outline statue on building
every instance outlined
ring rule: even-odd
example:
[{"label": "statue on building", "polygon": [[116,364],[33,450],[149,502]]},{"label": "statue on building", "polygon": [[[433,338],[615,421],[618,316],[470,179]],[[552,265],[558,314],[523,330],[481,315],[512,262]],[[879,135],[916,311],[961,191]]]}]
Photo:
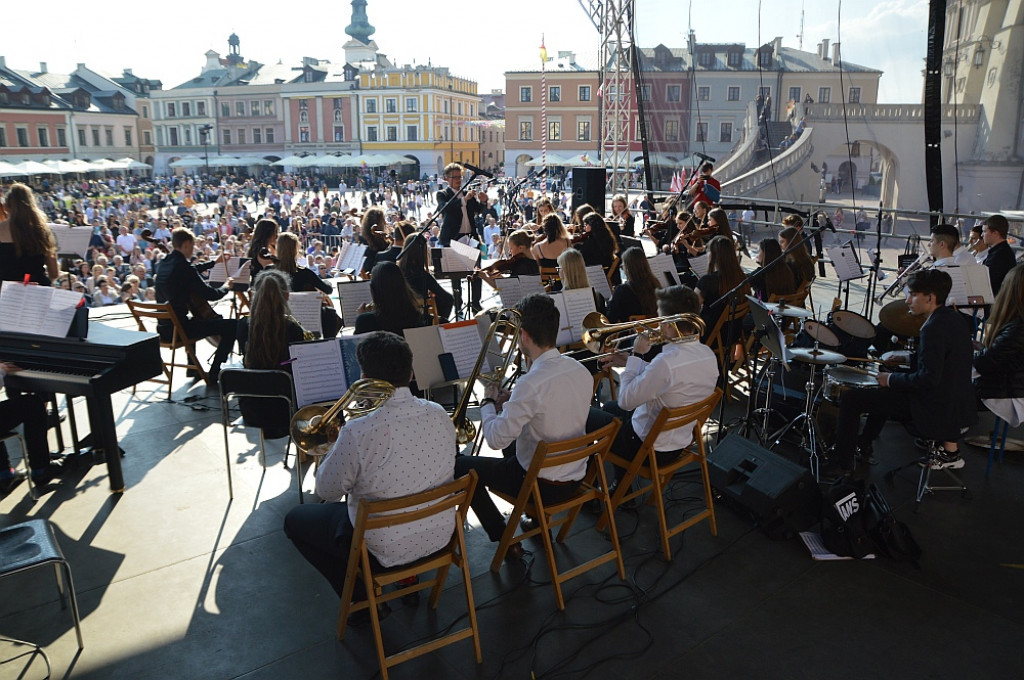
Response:
[{"label": "statue on building", "polygon": [[364,44],[370,43],[370,36],[375,32],[375,28],[368,22],[366,11],[367,0],[352,0],[352,17],[351,24],[344,30],[348,35]]}]

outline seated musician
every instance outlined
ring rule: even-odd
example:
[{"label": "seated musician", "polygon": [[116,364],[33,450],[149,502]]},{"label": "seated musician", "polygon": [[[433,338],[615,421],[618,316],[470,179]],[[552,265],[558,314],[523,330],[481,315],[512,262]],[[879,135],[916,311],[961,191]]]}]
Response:
[{"label": "seated musician", "polygon": [[478,271],[479,277],[493,287],[495,279],[503,273],[507,273],[512,276],[528,275],[539,275],[539,266],[532,256],[531,249],[533,242],[526,230],[516,230],[509,235],[508,242],[510,257],[496,262],[489,267]]},{"label": "seated musician", "polygon": [[643,250],[637,247],[631,247],[624,252],[622,258],[622,267],[627,281],[616,286],[608,303],[608,318],[611,323],[620,323],[628,321],[630,316],[654,316],[657,310],[655,291],[662,285],[652,271]]},{"label": "seated musician", "polygon": [[[719,378],[717,358],[711,349],[700,342],[700,328],[687,322],[660,323],[660,330],[667,342],[653,361],[648,362],[641,358],[651,350],[651,344],[646,334],[641,333],[635,341],[631,353],[621,351],[598,360],[602,368],[607,366],[624,367],[617,401],[607,401],[601,409],[591,408],[587,424],[588,431],[599,429],[617,418],[623,423],[611,448],[617,455],[628,460],[635,458],[662,409],[691,405],[709,397],[714,391]],[[686,286],[677,285],[657,290],[658,316],[700,313],[700,301],[696,293]],[[658,436],[655,445],[658,463],[667,464],[676,458],[692,441],[692,428],[678,428]],[[616,483],[625,473],[624,469],[616,467],[614,473]]]},{"label": "seated musician", "polygon": [[[607,222],[599,214],[591,212],[583,218],[583,236],[579,243],[575,243],[573,247],[581,253],[587,266],[599,265],[606,270],[612,266],[615,257],[619,250],[618,244],[614,235]],[[620,279],[617,271],[616,276]]]},{"label": "seated musician", "polygon": [[[519,346],[529,363],[529,371],[519,378],[511,393],[492,383],[487,385],[480,409],[483,435],[489,447],[504,452],[503,458],[487,456],[461,456],[456,459],[455,473],[458,477],[476,469],[480,482],[470,505],[492,542],[500,541],[507,523],[484,487],[497,489],[506,494],[518,495],[539,441],[562,441],[584,434],[593,385],[591,374],[576,360],[559,354],[555,347],[560,317],[553,300],[548,295],[534,294],[524,298],[517,307],[522,315]],[[538,481],[542,498],[546,503],[555,503],[571,498],[585,474],[586,460],[576,464],[547,470]],[[506,559],[512,560],[522,556],[523,549],[517,544],[510,548]]]},{"label": "seated musician", "polygon": [[263,218],[258,221],[254,228],[247,252],[250,263],[250,283],[255,281],[256,276],[265,268],[273,265],[276,257],[276,243],[279,232],[279,224],[272,218]]},{"label": "seated musician", "polygon": [[[804,247],[793,247],[786,256],[786,262],[793,272],[798,290],[811,284],[815,277],[814,263],[808,249]],[[792,246],[806,243],[800,229],[790,226],[781,230],[778,235],[779,244],[782,250],[786,251]]]},{"label": "seated musician", "polygon": [[[888,419],[911,421],[922,436],[943,441],[943,451],[935,468],[960,468],[965,464],[959,453],[957,442],[962,427],[972,425],[978,419],[971,378],[972,345],[969,326],[961,315],[945,303],[952,285],[951,277],[941,270],[929,269],[916,271],[907,279],[909,313],[926,319],[921,329],[917,352],[908,373],[879,373],[879,388],[847,390],[841,394],[835,447],[825,474],[852,474],[855,467],[855,454],[858,450],[865,459],[870,459],[874,442]],[[861,414],[868,414],[863,430],[857,434]]]},{"label": "seated musician", "polygon": [[360,234],[362,241],[367,247],[360,272],[364,277],[370,273],[376,263],[378,254],[387,250],[391,244],[386,235],[387,225],[384,211],[380,208],[374,207],[368,209],[363,215]]},{"label": "seated musician", "polygon": [[376,254],[375,263],[379,263],[385,261],[396,262],[404,247],[407,238],[411,237],[418,231],[412,222],[403,220],[397,224],[393,230],[392,245],[386,249]]},{"label": "seated musician", "polygon": [[974,367],[977,373],[976,386],[979,398],[983,400],[986,406],[1013,426],[1017,426],[1021,419],[1019,414],[1024,410],[1024,264],[1014,266],[1004,279],[985,325],[985,332],[979,352],[974,359]]},{"label": "seated musician", "polygon": [[[286,514],[283,531],[303,556],[326,578],[337,594],[342,595],[356,516],[360,500],[374,501],[418,493],[453,480],[453,461],[456,449],[456,432],[448,413],[438,404],[413,397],[408,387],[412,373],[412,352],[404,339],[388,332],[373,332],[358,344],[357,357],[363,377],[386,381],[396,387],[394,394],[373,412],[344,424],[332,449],[316,471],[316,493],[327,503],[298,505]],[[391,529],[383,529],[367,534],[366,541],[373,560],[385,568],[410,563],[441,549],[449,542],[453,529],[454,513]],[[355,583],[354,602],[366,599],[360,582]]]},{"label": "seated musician", "polygon": [[47,216],[38,208],[32,189],[22,183],[14,183],[10,188],[0,206],[0,275],[0,279],[10,281],[23,281],[27,275],[30,281],[42,285],[48,285],[59,277],[60,271],[57,259],[57,244],[48,224]]},{"label": "seated musician", "polygon": [[286,274],[290,281],[290,292],[307,292],[320,291],[324,297],[324,304],[321,308],[321,320],[323,338],[335,337],[341,329],[341,319],[337,314],[329,297],[332,291],[331,285],[310,268],[299,266],[297,262],[300,245],[298,237],[289,231],[278,235],[276,248],[277,260],[276,269]]},{"label": "seated musician", "polygon": [[[286,273],[273,269],[264,269],[253,284],[250,306],[250,315],[238,320],[237,337],[239,352],[244,356],[244,367],[254,369],[291,371],[289,344],[313,339],[292,316],[288,305],[289,283]],[[265,438],[274,439],[288,436],[289,413],[283,402],[266,399],[242,397],[238,402],[246,425],[262,427]]]},{"label": "seated musician", "polygon": [[543,239],[534,245],[532,249],[534,259],[538,261],[539,267],[552,268],[557,266],[556,262],[557,258],[563,251],[571,246],[571,241],[567,230],[559,217],[553,213],[544,217],[540,224]]},{"label": "seated musician", "polygon": [[[45,403],[42,398],[34,394],[9,395],[7,399],[0,401],[0,434],[5,434],[15,429],[19,424],[24,424],[24,434],[31,482],[38,487],[44,487],[63,470],[59,461],[51,461],[47,439],[47,417]],[[23,474],[11,467],[5,443],[0,443],[0,496],[6,495],[24,478]],[[0,361],[0,387],[3,387],[4,376],[18,372],[20,368],[11,363]]]},{"label": "seated musician", "polygon": [[[196,303],[201,304],[220,299],[231,290],[233,279],[229,278],[221,288],[214,288],[204,281],[196,267],[191,264],[196,238],[188,228],[178,227],[172,234],[172,251],[161,262],[158,267],[155,282],[157,301],[170,304],[189,339],[199,339],[211,336],[221,336],[206,379],[209,385],[216,385],[221,365],[228,357],[235,340],[237,321],[232,319],[224,319],[214,313],[211,318],[200,318],[189,313],[195,309]],[[157,330],[166,341],[170,340],[173,330],[170,321],[160,321]]]},{"label": "seated musician", "polygon": [[631,238],[635,238],[635,217],[629,210],[627,206],[627,197],[623,194],[616,194],[611,201],[612,220],[618,223],[620,235]]},{"label": "seated musician", "polygon": [[1006,275],[1016,264],[1016,258],[1007,240],[1008,232],[1008,220],[1000,214],[990,215],[982,224],[982,238],[987,247],[983,264],[989,269],[990,281],[993,294],[997,294]]},{"label": "seated musician", "polygon": [[363,304],[355,321],[355,335],[373,331],[387,331],[404,336],[404,329],[418,327],[425,325],[423,302],[410,288],[397,264],[390,262],[383,262],[374,266],[370,280],[370,289],[374,308],[368,311]]},{"label": "seated musician", "polygon": [[792,294],[796,292],[796,284],[792,270],[785,261],[772,265],[770,269],[765,270],[765,266],[777,261],[782,255],[782,250],[778,242],[772,238],[765,238],[760,241],[756,262],[759,268],[751,275],[751,285],[755,295],[760,300],[766,302],[773,296],[783,296]]},{"label": "seated musician", "polygon": [[407,249],[405,253],[398,261],[398,265],[411,289],[420,298],[426,300],[429,295],[433,295],[441,322],[449,320],[454,304],[454,299],[452,293],[442,287],[430,272],[428,268],[428,244],[423,238],[414,237],[418,241]]},{"label": "seated musician", "polygon": [[586,269],[586,264],[584,258],[576,249],[570,248],[563,252],[559,257],[557,261],[560,271],[560,282],[563,290],[569,290],[587,288],[592,289],[595,301],[595,308],[604,314],[606,301],[591,285]]},{"label": "seated musician", "polygon": [[967,248],[961,247],[958,230],[955,226],[948,224],[939,224],[931,229],[931,235],[928,245],[928,251],[934,261],[932,265],[938,267],[955,265],[976,264],[975,255]]},{"label": "seated musician", "polygon": [[[700,314],[705,324],[706,339],[709,338],[720,317],[729,311],[731,299],[720,301],[721,297],[725,295],[744,280],[745,275],[739,264],[733,242],[729,237],[715,236],[708,244],[709,257],[708,272],[698,280],[696,291],[702,303]],[[732,327],[723,327],[722,336],[725,344],[730,345],[739,335],[742,324],[739,320],[731,323]],[[743,287],[733,295],[735,300],[743,302],[743,296],[750,292],[748,287]]]}]

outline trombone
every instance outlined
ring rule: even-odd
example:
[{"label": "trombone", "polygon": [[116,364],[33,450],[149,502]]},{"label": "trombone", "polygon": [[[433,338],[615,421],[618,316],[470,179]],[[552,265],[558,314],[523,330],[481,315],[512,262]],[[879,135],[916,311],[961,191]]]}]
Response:
[{"label": "trombone", "polygon": [[615,355],[623,344],[634,340],[641,335],[646,335],[653,346],[670,342],[680,342],[680,337],[669,338],[661,330],[661,324],[674,324],[679,332],[678,323],[686,323],[693,327],[699,335],[705,332],[705,323],[698,314],[686,313],[644,319],[616,324],[612,324],[604,315],[598,312],[591,312],[583,319],[583,343],[588,351],[595,355],[581,359],[581,363]]}]

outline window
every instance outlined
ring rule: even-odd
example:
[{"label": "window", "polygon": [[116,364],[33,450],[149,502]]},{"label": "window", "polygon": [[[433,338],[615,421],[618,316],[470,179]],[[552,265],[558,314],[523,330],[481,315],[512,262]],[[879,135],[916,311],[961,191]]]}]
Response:
[{"label": "window", "polygon": [[256,100],[252,100],[250,103],[250,114],[252,117],[256,117],[260,116],[260,102]]},{"label": "window", "polygon": [[577,141],[591,141],[591,122],[588,120],[577,121]]},{"label": "window", "polygon": [[740,101],[740,87],[736,86],[728,86],[727,99],[729,101]]},{"label": "window", "polygon": [[728,66],[733,68],[741,66],[742,62],[742,52],[736,51],[732,51],[728,53]]},{"label": "window", "polygon": [[57,133],[57,146],[62,147],[68,147],[67,140],[66,129],[62,127],[58,127],[56,131]]},{"label": "window", "polygon": [[377,113],[377,103],[375,99],[367,99],[365,103],[366,104],[365,108],[367,113]]},{"label": "window", "polygon": [[665,141],[678,141],[679,137],[679,120],[666,120],[665,125]]},{"label": "window", "polygon": [[243,101],[235,101],[235,115],[238,117],[245,117],[246,113],[245,102]]},{"label": "window", "polygon": [[78,128],[78,134],[79,146],[83,147],[88,145],[87,142],[87,137],[85,128]]},{"label": "window", "polygon": [[831,97],[831,87],[819,87],[818,98],[819,103],[830,103]]},{"label": "window", "polygon": [[191,117],[191,102],[182,102],[182,117]]},{"label": "window", "polygon": [[340,98],[333,98],[333,108],[334,110],[338,110],[342,109],[342,99]]},{"label": "window", "polygon": [[179,146],[178,131],[178,127],[168,127],[169,138],[169,142],[171,146]]},{"label": "window", "polygon": [[397,113],[397,100],[394,98],[385,98],[385,111],[388,113]]},{"label": "window", "polygon": [[561,136],[560,129],[561,124],[560,121],[548,121],[548,139],[552,141],[557,141],[561,140]]},{"label": "window", "polygon": [[550,86],[549,89],[549,101],[554,102],[561,102],[561,86]]},{"label": "window", "polygon": [[579,86],[578,91],[578,99],[582,102],[587,101],[591,101],[591,86]]},{"label": "window", "polygon": [[299,141],[303,143],[308,143],[310,140],[310,131],[309,127],[304,126],[299,128]]},{"label": "window", "polygon": [[641,85],[639,95],[641,101],[651,101],[651,85]]},{"label": "window", "polygon": [[169,102],[166,104],[167,114],[167,118],[172,118],[176,117],[176,106],[174,102]]},{"label": "window", "polygon": [[299,121],[302,123],[308,123],[309,117],[308,110],[302,109],[299,113]]},{"label": "window", "polygon": [[456,103],[457,116],[458,115],[463,115],[463,102],[460,101]]},{"label": "window", "polygon": [[141,108],[143,118],[149,118],[149,108],[147,105],[143,105]]},{"label": "window", "polygon": [[407,141],[418,141],[418,127],[414,125],[408,125],[406,129],[407,129],[406,137]]},{"label": "window", "polygon": [[708,131],[708,123],[702,123],[697,123],[696,136],[696,141],[701,142],[707,141]]},{"label": "window", "polygon": [[698,65],[705,67],[710,67],[714,60],[714,52],[703,51],[698,53]]},{"label": "window", "polygon": [[227,118],[230,117],[230,104],[226,102],[221,102],[221,117]]},{"label": "window", "polygon": [[861,99],[861,87],[850,87],[849,94],[848,103],[860,103]]},{"label": "window", "polygon": [[256,145],[262,144],[262,130],[259,128],[254,128],[252,131],[253,140],[253,144]]},{"label": "window", "polygon": [[205,100],[196,102],[197,116],[206,116],[206,111]]},{"label": "window", "polygon": [[157,144],[163,147],[164,143],[164,133],[165,127],[161,126],[156,128],[157,138]]},{"label": "window", "polygon": [[443,100],[443,113],[447,114],[449,111],[449,102],[446,98],[446,100]]},{"label": "window", "polygon": [[722,122],[720,125],[720,142],[732,142],[732,134],[733,124],[730,122]]},{"label": "window", "polygon": [[405,99],[405,108],[406,112],[417,112],[417,99],[414,97],[410,97]]},{"label": "window", "polygon": [[801,101],[802,91],[801,87],[789,87],[789,100],[795,102],[799,103]]},{"label": "window", "polygon": [[230,145],[232,142],[231,131],[227,129],[223,130],[222,140],[224,145]]},{"label": "window", "polygon": [[133,146],[133,142],[132,127],[124,127],[124,134],[125,146]]},{"label": "window", "polygon": [[706,101],[710,100],[710,87],[706,86],[699,86],[697,89],[697,99],[701,101]]},{"label": "window", "polygon": [[92,146],[100,146],[100,132],[98,128],[91,128],[92,138]]},{"label": "window", "polygon": [[532,124],[532,120],[521,120],[519,124],[519,140],[528,141],[533,140]]},{"label": "window", "polygon": [[386,141],[392,142],[397,141],[397,126],[386,126]]},{"label": "window", "polygon": [[374,142],[378,141],[378,130],[376,126],[369,126],[367,129],[367,136],[366,138],[368,142]]},{"label": "window", "polygon": [[148,146],[152,146],[152,132],[146,129],[143,133],[143,141],[144,145]]},{"label": "window", "polygon": [[769,67],[772,65],[772,61],[773,55],[771,49],[765,49],[759,50],[758,55],[758,60],[759,66],[764,67]]},{"label": "window", "polygon": [[184,128],[184,145],[192,145],[192,129],[189,125]]},{"label": "window", "polygon": [[342,110],[340,109],[335,109],[333,115],[334,118],[334,122],[342,122],[343,117]]},{"label": "window", "polygon": [[677,103],[681,101],[681,85],[668,85],[666,93],[666,102],[673,102]]},{"label": "window", "polygon": [[458,128],[458,141],[463,141],[463,130],[460,126],[460,128]]},{"label": "window", "polygon": [[300,101],[299,99],[299,107],[300,111],[308,111],[309,105],[309,101],[305,99],[301,99]]},{"label": "window", "polygon": [[532,87],[528,86],[520,86],[520,102],[532,102]]},{"label": "window", "polygon": [[273,100],[263,100],[263,115],[266,116],[271,117],[275,115],[275,108]]},{"label": "window", "polygon": [[273,144],[275,139],[274,128],[265,128],[265,142],[268,144]]},{"label": "window", "polygon": [[246,129],[238,129],[238,145],[242,145],[246,144]]},{"label": "window", "polygon": [[344,142],[344,126],[334,126],[333,131],[333,140],[336,142]]}]

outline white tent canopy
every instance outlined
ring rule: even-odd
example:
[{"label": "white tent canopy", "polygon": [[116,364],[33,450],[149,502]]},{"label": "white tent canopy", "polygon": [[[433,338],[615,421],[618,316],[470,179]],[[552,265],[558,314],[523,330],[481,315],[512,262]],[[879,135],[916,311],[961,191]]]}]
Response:
[{"label": "white tent canopy", "polygon": [[526,162],[524,165],[528,167],[555,166],[560,166],[565,164],[565,161],[560,157],[555,154],[549,153],[545,155],[544,160],[540,157],[538,157]]},{"label": "white tent canopy", "polygon": [[204,159],[193,157],[184,157],[168,164],[170,168],[192,168],[203,167],[205,163]]},{"label": "white tent canopy", "polygon": [[53,174],[59,174],[53,169],[37,161],[31,160],[27,160],[15,165],[15,168],[19,169],[28,175]]},{"label": "white tent canopy", "polygon": [[300,167],[305,161],[305,157],[293,155],[271,163],[271,165],[279,167]]},{"label": "white tent canopy", "polygon": [[0,160],[0,177],[15,176],[25,176],[27,173],[19,169],[16,165]]}]

